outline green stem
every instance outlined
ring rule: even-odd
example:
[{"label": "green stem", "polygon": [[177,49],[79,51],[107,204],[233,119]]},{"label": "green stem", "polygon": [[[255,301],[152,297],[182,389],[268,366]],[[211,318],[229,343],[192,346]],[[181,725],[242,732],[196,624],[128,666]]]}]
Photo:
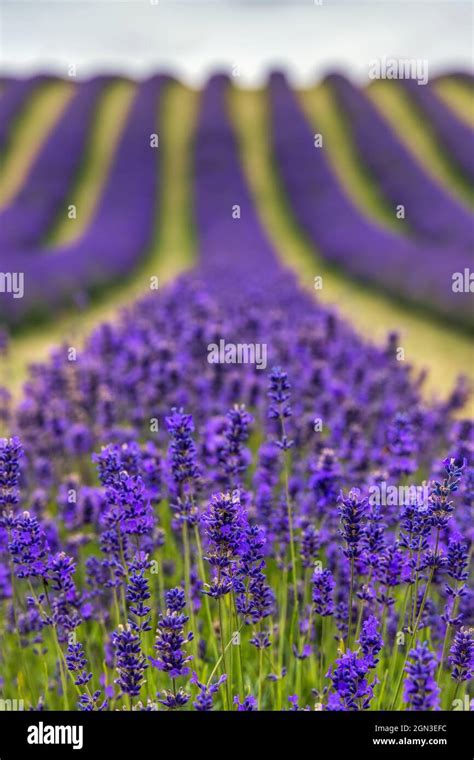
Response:
[{"label": "green stem", "polygon": [[191,557],[188,530],[188,525],[185,520],[182,525],[182,536],[184,551],[184,573],[185,595],[188,607],[191,626],[194,635],[193,642],[193,647],[196,662],[198,658],[198,639],[199,633],[197,629],[192,600],[190,585],[191,563]]},{"label": "green stem", "polygon": [[326,627],[325,622],[325,616],[322,616],[321,621],[321,631],[320,654],[319,682],[320,688],[319,692],[322,699],[323,686],[324,676],[324,654],[325,632]]},{"label": "green stem", "polygon": [[[207,594],[204,594],[204,605],[208,622],[209,631],[209,635],[214,651],[214,658],[218,658],[218,646],[214,634],[214,627],[211,612],[209,597]],[[204,565],[202,548],[198,526],[195,524],[195,536],[198,555],[197,556],[198,567],[202,583],[206,585],[206,575]]]},{"label": "green stem", "polygon": [[[439,667],[437,675],[437,680],[438,684],[441,677],[443,668],[450,635],[450,625],[449,620],[446,624],[446,629],[443,644]],[[451,614],[454,619],[457,612],[457,610],[459,599],[456,595]],[[455,593],[457,593],[458,585],[458,581],[456,581]]]},{"label": "green stem", "polygon": [[349,598],[348,621],[348,637],[347,641],[348,649],[350,649],[351,643],[352,614],[353,589],[354,583],[354,559],[352,556],[351,561],[350,579]]},{"label": "green stem", "polygon": [[222,608],[222,599],[220,596],[218,600],[219,621],[220,631],[221,653],[222,662],[223,668],[223,673],[227,674],[226,686],[225,690],[226,698],[227,710],[230,711],[231,707],[231,701],[229,685],[229,675],[227,671],[226,660],[226,648],[224,644],[224,630]]},{"label": "green stem", "polygon": [[[294,604],[297,609],[298,607],[298,595],[296,569],[296,557],[294,533],[293,520],[293,511],[289,491],[289,479],[288,456],[288,452],[284,451],[284,465],[283,469],[284,475],[285,495],[287,507],[287,512],[290,536],[290,556],[292,568],[292,577]],[[283,417],[281,417],[281,427],[282,437],[286,437],[285,426]]]},{"label": "green stem", "polygon": [[[428,578],[422,600],[409,645],[407,648],[402,666],[395,693],[394,699],[392,703],[391,709],[394,710],[398,700],[398,696],[403,679],[405,666],[410,652],[416,639],[419,625],[427,598],[429,590],[434,574],[435,566],[433,565]],[[434,555],[434,560],[436,560],[439,542],[440,529],[438,528],[436,536]],[[416,603],[416,596],[415,598],[415,605]]]},{"label": "green stem", "polygon": [[[244,676],[242,654],[242,648],[239,640],[238,647],[239,672],[240,688],[243,695],[244,692]],[[237,631],[238,621],[238,614],[235,595],[234,593],[232,594],[233,600],[234,613],[235,625],[235,633],[240,637],[240,631]]]},{"label": "green stem", "polygon": [[263,647],[260,647],[259,652],[259,665],[258,688],[258,710],[262,710],[262,701],[263,679],[263,654],[264,652]]}]

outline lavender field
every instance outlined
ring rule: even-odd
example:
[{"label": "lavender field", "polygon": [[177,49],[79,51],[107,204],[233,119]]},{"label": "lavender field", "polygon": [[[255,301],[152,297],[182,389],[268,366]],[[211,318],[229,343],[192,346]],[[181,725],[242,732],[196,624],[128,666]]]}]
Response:
[{"label": "lavender field", "polygon": [[28,710],[133,711],[457,711],[471,709],[474,650],[474,594],[469,584],[473,541],[474,427],[472,416],[474,288],[472,76],[455,72],[420,86],[412,81],[377,81],[361,85],[335,71],[308,88],[296,88],[282,71],[273,71],[263,88],[245,89],[226,73],[213,74],[200,90],[162,72],[139,81],[107,74],[81,80],[49,76],[5,77],[0,81],[0,498],[0,701]]}]

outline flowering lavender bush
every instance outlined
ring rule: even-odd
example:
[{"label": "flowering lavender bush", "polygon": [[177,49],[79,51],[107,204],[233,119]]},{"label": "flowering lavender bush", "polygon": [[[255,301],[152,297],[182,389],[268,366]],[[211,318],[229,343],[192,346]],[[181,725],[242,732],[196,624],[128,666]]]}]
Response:
[{"label": "flowering lavender bush", "polygon": [[[473,536],[470,514],[474,487],[472,421],[458,418],[467,396],[462,382],[446,401],[425,402],[410,367],[395,360],[393,335],[382,348],[363,341],[344,321],[301,291],[294,276],[279,263],[258,219],[243,175],[227,109],[227,78],[215,76],[204,91],[196,138],[196,223],[201,255],[197,268],[166,288],[135,303],[116,324],[103,324],[93,332],[74,363],[65,347],[57,347],[48,363],[33,366],[21,401],[8,409],[10,434],[0,447],[0,597],[2,602],[0,668],[4,697],[20,694],[30,708],[97,710],[345,710],[452,709],[465,698],[472,673],[472,593],[468,584],[468,559]],[[208,346],[221,340],[268,346],[269,366],[208,362]],[[394,487],[398,497],[386,503],[374,497],[386,485]],[[428,484],[425,498],[407,488],[424,481]]]}]

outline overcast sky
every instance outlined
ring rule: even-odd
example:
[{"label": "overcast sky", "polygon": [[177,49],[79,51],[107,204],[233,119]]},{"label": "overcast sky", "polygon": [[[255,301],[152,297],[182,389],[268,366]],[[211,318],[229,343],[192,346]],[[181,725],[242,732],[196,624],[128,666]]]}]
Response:
[{"label": "overcast sky", "polygon": [[242,84],[259,84],[272,66],[284,67],[295,82],[304,84],[336,67],[355,78],[366,78],[370,59],[386,57],[428,59],[430,75],[449,68],[464,69],[472,66],[473,5],[459,0],[410,0],[361,2],[357,0],[322,0],[321,6],[314,0],[207,0],[157,0],[96,0],[0,0],[0,68],[3,73],[25,73],[49,71],[65,74],[69,63],[77,64],[79,77],[100,71],[109,71],[141,76],[158,69],[166,69],[194,84],[200,84],[212,69],[240,66]]}]

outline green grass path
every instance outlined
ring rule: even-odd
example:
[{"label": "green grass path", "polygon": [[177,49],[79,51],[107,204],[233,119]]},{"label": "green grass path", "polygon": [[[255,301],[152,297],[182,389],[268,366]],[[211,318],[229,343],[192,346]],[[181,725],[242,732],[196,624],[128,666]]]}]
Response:
[{"label": "green grass path", "polygon": [[[47,245],[62,245],[78,240],[87,227],[99,200],[115,155],[124,124],[129,112],[131,102],[137,87],[129,80],[119,80],[108,86],[98,105],[94,118],[93,127],[77,181],[64,206],[60,211],[47,240]],[[68,208],[72,204],[76,207],[77,213],[76,219],[70,219],[67,212]]]},{"label": "green grass path", "polygon": [[31,97],[22,113],[16,121],[10,141],[4,155],[0,155],[0,208],[10,202],[22,185],[29,170],[38,152],[64,110],[74,91],[73,84],[63,81],[54,81],[39,88]]},{"label": "green grass path", "polygon": [[392,229],[398,234],[409,233],[405,221],[396,218],[396,208],[381,194],[376,180],[360,158],[348,123],[331,87],[327,82],[300,92],[299,99],[307,120],[313,125],[315,132],[320,132],[323,137],[323,145],[339,182],[362,213]]},{"label": "green grass path", "polygon": [[451,79],[448,78],[437,81],[435,85],[435,90],[441,98],[456,114],[461,119],[474,129],[474,89],[467,84]]}]

